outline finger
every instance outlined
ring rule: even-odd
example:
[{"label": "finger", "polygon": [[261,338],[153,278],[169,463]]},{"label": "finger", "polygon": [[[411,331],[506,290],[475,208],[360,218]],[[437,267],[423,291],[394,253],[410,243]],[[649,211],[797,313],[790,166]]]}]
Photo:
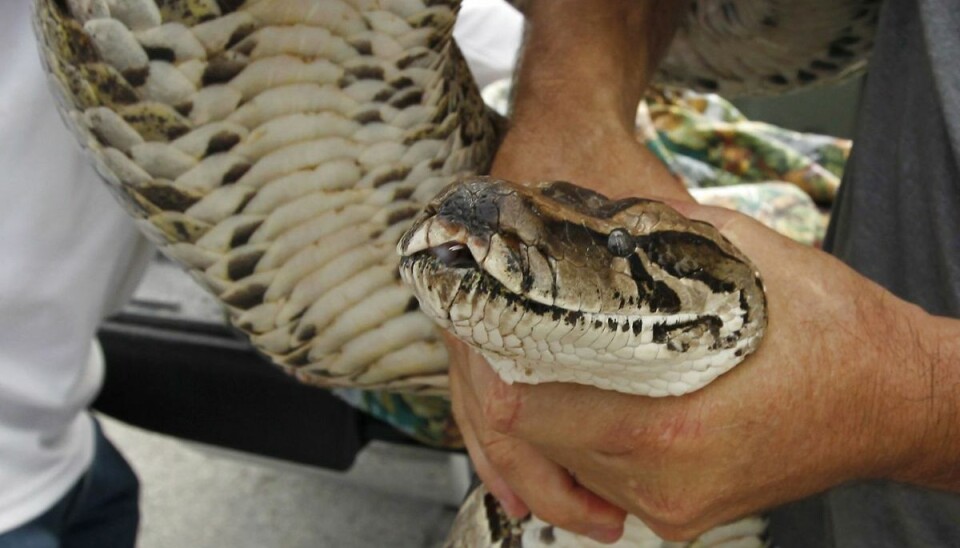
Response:
[{"label": "finger", "polygon": [[484,403],[480,408],[489,429],[498,433],[530,442],[536,445],[598,450],[613,453],[630,448],[633,442],[642,441],[646,435],[656,435],[656,429],[667,425],[658,417],[670,415],[676,405],[675,398],[668,401],[624,394],[571,383],[547,383],[539,385],[506,385],[490,367],[470,366],[468,370],[475,397]]},{"label": "finger", "polygon": [[455,360],[451,365],[450,373],[452,409],[456,421],[463,437],[468,453],[478,475],[488,489],[498,500],[509,515],[515,518],[520,518],[529,514],[530,510],[489,463],[480,447],[471,423],[463,408],[461,394],[463,390],[459,366]]},{"label": "finger", "polygon": [[709,223],[717,228],[721,228],[730,222],[736,215],[734,211],[724,208],[701,205],[695,202],[679,201],[669,200],[666,203],[682,215],[697,220]]},{"label": "finger", "polygon": [[484,459],[498,477],[502,478],[536,516],[560,527],[607,543],[620,537],[625,512],[599,497],[577,483],[565,469],[545,458],[529,444],[489,430],[484,427],[482,413],[478,402],[470,390],[463,390],[457,395],[462,403],[461,409],[472,429]]},{"label": "finger", "polygon": [[687,202],[669,201],[668,204],[683,215],[692,219],[709,223],[719,230],[723,235],[749,256],[755,258],[762,258],[768,255],[771,250],[778,251],[777,258],[774,263],[783,263],[782,253],[784,249],[800,249],[804,247],[790,239],[785,237],[751,217],[723,207],[705,206]]}]

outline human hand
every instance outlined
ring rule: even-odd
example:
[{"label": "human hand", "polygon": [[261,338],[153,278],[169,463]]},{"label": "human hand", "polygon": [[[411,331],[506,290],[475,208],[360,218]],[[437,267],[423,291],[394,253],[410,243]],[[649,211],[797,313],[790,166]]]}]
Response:
[{"label": "human hand", "polygon": [[[911,455],[910,423],[897,419],[911,396],[921,401],[925,387],[913,386],[909,395],[893,378],[875,374],[877,365],[887,364],[908,368],[918,352],[908,327],[916,318],[916,311],[859,277],[829,256],[786,240],[734,212],[679,205],[684,213],[714,223],[757,263],[764,276],[769,301],[770,323],[764,344],[754,356],[701,391],[681,398],[656,399],[630,396],[574,385],[506,386],[478,356],[461,348],[456,352],[452,374],[454,408],[481,478],[511,513],[521,513],[528,507],[543,519],[599,539],[614,540],[620,516],[603,500],[640,517],[660,535],[670,539],[690,538],[708,528],[746,514],[806,495],[853,478],[885,476]],[[891,314],[907,323],[889,322]],[[924,412],[914,405],[911,416]]]},{"label": "human hand", "polygon": [[[530,510],[550,523],[607,542],[620,536],[625,511],[637,515],[664,538],[685,540],[714,525],[854,479],[879,477],[960,488],[960,476],[953,465],[960,451],[956,436],[944,436],[943,416],[957,418],[956,373],[958,322],[944,323],[897,299],[824,253],[795,244],[741,215],[723,210],[696,206],[675,179],[632,137],[629,108],[633,97],[594,91],[616,73],[617,62],[603,66],[604,55],[563,64],[557,74],[522,66],[512,123],[490,175],[515,181],[568,180],[616,198],[631,195],[667,199],[685,215],[713,223],[758,265],[767,289],[770,321],[765,340],[757,353],[701,391],[678,398],[647,399],[571,384],[505,385],[475,352],[451,340],[451,386],[454,410],[480,477],[509,513],[519,516]],[[954,379],[943,391],[931,380],[936,376]],[[557,40],[553,44],[586,42]],[[535,33],[528,42],[538,46]]]},{"label": "human hand", "polygon": [[[909,326],[920,318],[918,312],[857,275],[826,254],[795,244],[734,212],[674,202],[683,213],[715,224],[759,265],[769,291],[771,323],[766,342],[757,356],[704,391],[684,398],[658,401],[566,385],[531,387],[503,385],[476,354],[455,348],[452,375],[456,411],[482,479],[515,515],[531,508],[545,520],[607,540],[617,536],[621,507],[640,516],[666,537],[685,537],[748,512],[821,490],[847,479],[880,475],[907,451],[903,436],[882,437],[880,428],[862,428],[868,419],[878,426],[885,414],[874,410],[876,393],[895,394],[902,388],[892,380],[878,387],[874,365],[890,361],[911,362],[917,342],[910,339]],[[633,175],[657,172],[636,142],[610,129],[606,137],[579,141],[585,147],[552,157],[524,151],[542,149],[544,142],[527,138],[531,133],[512,133],[494,167],[492,175],[512,179],[534,179],[529,173],[550,173],[537,179],[566,178],[620,198],[638,178],[645,183],[634,194],[665,194],[671,183]],[[604,175],[590,179],[591,157],[602,157],[598,151],[617,151],[616,164],[600,166]],[[740,368],[757,371],[741,380]],[[789,463],[791,474],[783,474],[782,463]],[[905,322],[888,322],[891,313]]]}]

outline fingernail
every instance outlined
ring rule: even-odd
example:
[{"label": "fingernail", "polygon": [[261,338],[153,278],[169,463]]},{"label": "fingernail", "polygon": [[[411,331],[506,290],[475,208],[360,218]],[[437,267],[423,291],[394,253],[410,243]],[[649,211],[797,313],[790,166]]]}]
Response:
[{"label": "fingernail", "polygon": [[586,535],[597,542],[606,543],[612,543],[618,540],[622,535],[622,527],[606,528],[598,527],[590,530]]}]

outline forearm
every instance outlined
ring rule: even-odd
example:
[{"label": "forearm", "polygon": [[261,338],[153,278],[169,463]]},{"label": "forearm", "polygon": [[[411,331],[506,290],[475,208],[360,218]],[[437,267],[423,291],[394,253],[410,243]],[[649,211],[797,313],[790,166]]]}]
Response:
[{"label": "forearm", "polygon": [[900,327],[904,349],[912,355],[902,363],[889,363],[888,367],[900,374],[891,376],[898,385],[888,385],[884,397],[885,420],[894,427],[894,436],[900,431],[906,443],[896,467],[889,474],[889,478],[932,488],[960,492],[960,320],[931,316],[911,306],[905,324]]},{"label": "forearm", "polygon": [[[769,456],[773,462],[791,463],[790,469],[775,469],[782,499],[762,502],[768,506],[812,494],[850,481],[882,479],[960,492],[960,320],[933,316],[874,283],[827,254],[782,239],[752,221],[734,214],[726,224],[721,217],[701,217],[696,206],[684,206],[680,211],[715,225],[756,263],[764,278],[769,314],[768,330],[756,355],[702,392],[721,399],[736,399],[748,393],[760,397],[757,410],[733,414],[731,422],[754,415],[770,420],[769,430],[753,426],[733,436],[747,448],[746,437],[756,442],[778,439],[788,452]],[[742,376],[746,385],[729,394],[719,393],[728,379]]]},{"label": "forearm", "polygon": [[619,122],[623,131],[632,132],[635,112],[657,64],[674,32],[678,8],[684,3],[671,0],[533,0],[527,10],[529,28],[516,84],[515,120],[526,124],[528,116],[540,117],[540,113],[547,109],[576,118],[580,112],[593,119]]},{"label": "forearm", "polygon": [[842,280],[837,286],[815,281],[797,282],[797,286],[811,283],[825,291],[818,291],[820,305],[812,304],[811,314],[828,320],[810,319],[821,327],[807,330],[812,352],[809,358],[812,390],[805,397],[817,403],[813,410],[823,412],[819,418],[822,453],[816,453],[810,458],[827,466],[819,474],[833,484],[859,480],[885,479],[960,493],[960,320],[931,315],[833,261],[837,266],[831,274],[829,267],[822,268],[823,279]]},{"label": "forearm", "polygon": [[658,62],[673,35],[682,3],[669,0],[534,0],[527,5],[528,31],[516,78],[511,128],[494,165],[493,174],[523,180],[567,179],[615,196],[650,195],[676,199],[689,199],[681,185],[651,153],[637,143],[633,133],[635,112]]}]

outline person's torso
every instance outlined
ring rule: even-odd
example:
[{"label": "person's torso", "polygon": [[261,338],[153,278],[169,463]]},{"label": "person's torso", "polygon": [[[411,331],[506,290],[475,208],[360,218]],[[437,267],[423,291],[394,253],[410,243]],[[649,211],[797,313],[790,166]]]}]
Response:
[{"label": "person's torso", "polygon": [[[861,273],[933,314],[960,317],[960,60],[960,8],[950,0],[887,0],[881,11],[877,39],[863,95],[854,147],[824,247]],[[776,545],[784,547],[919,547],[960,545],[960,496],[886,482],[853,483],[773,512],[771,532]],[[894,368],[897,364],[877,364]]]}]

